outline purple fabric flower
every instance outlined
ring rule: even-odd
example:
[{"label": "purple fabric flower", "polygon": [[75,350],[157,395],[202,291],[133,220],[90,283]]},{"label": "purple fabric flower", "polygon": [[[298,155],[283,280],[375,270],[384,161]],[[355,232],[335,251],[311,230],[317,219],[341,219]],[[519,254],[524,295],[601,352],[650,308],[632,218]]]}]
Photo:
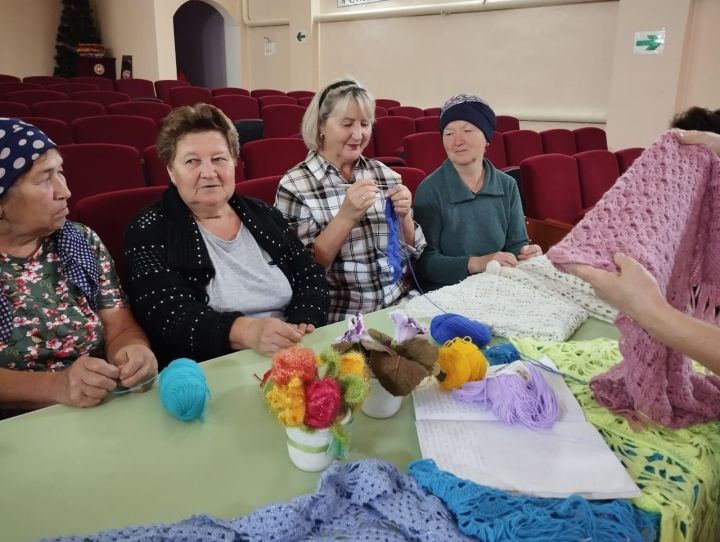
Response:
[{"label": "purple fabric flower", "polygon": [[398,345],[402,344],[412,339],[418,335],[423,335],[427,333],[427,329],[414,318],[406,313],[399,311],[395,311],[389,315],[394,325],[394,342]]},{"label": "purple fabric flower", "polygon": [[335,342],[359,343],[361,339],[370,338],[365,327],[362,314],[358,312],[356,315],[346,320],[348,324],[348,330],[340,337]]}]

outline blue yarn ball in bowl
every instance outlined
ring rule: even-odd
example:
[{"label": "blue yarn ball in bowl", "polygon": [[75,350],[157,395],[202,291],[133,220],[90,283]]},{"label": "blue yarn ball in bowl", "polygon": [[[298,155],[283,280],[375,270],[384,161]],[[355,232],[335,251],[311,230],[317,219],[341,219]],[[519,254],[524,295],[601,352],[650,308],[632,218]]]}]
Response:
[{"label": "blue yarn ball in bowl", "polygon": [[179,419],[185,421],[190,421],[203,418],[207,400],[209,396],[209,390],[204,373],[196,362],[187,358],[180,358],[171,362],[160,374],[159,389],[161,401],[166,410]]},{"label": "blue yarn ball in bowl", "polygon": [[458,337],[462,338],[467,337],[478,347],[482,348],[488,344],[493,336],[490,327],[476,320],[472,320],[459,314],[451,313],[445,313],[435,316],[431,321],[430,332],[433,339],[439,344],[443,344],[448,341]]}]

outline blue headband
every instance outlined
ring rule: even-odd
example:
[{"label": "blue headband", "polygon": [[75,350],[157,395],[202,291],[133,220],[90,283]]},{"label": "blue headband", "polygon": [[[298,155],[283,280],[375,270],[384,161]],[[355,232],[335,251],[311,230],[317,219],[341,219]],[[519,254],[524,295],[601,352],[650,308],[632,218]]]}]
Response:
[{"label": "blue headband", "polygon": [[458,120],[469,122],[481,130],[485,136],[487,142],[491,141],[496,125],[496,115],[490,106],[478,96],[467,94],[460,94],[451,98],[442,106],[440,116],[440,131],[442,132],[449,123]]},{"label": "blue headband", "polygon": [[13,183],[28,170],[32,168],[33,164],[39,157],[50,149],[56,148],[56,144],[46,135],[34,126],[19,119],[7,118],[0,118],[0,196],[4,195]]}]

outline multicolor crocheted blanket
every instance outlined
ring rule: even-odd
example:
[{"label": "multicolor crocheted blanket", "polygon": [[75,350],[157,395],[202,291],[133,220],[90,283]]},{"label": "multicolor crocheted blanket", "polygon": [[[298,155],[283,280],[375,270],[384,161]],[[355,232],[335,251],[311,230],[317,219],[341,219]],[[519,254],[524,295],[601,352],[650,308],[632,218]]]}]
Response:
[{"label": "multicolor crocheted blanket", "polygon": [[[668,132],[646,150],[564,240],[548,250],[548,258],[560,268],[566,263],[582,263],[614,271],[613,254],[621,251],[641,262],[657,280],[671,306],[712,323],[718,323],[717,308],[720,304],[720,157],[704,147],[680,145]],[[620,346],[624,361],[594,379],[591,384],[597,400],[608,408],[641,422],[648,418],[669,427],[680,427],[720,418],[720,376],[696,372],[687,358],[652,337],[627,316],[621,314],[616,323],[622,335]]]}]

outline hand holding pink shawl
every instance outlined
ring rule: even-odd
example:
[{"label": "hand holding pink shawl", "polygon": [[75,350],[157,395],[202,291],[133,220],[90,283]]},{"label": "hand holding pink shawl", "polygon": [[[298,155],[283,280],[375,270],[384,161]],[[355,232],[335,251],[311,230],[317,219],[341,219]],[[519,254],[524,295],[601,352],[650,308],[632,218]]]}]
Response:
[{"label": "hand holding pink shawl", "polygon": [[[677,309],[717,325],[716,307],[720,306],[720,158],[702,146],[680,146],[670,133],[666,133],[646,150],[565,239],[550,249],[547,256],[562,271],[564,264],[581,263],[614,272],[613,255],[622,251],[641,262],[657,280],[669,303]],[[620,315],[616,323],[621,332],[620,350],[624,359],[608,372],[593,379],[591,385],[596,401],[636,421],[646,418],[670,427],[681,427],[718,418],[720,414],[720,377],[695,372],[687,358],[656,340],[626,315]]]}]

